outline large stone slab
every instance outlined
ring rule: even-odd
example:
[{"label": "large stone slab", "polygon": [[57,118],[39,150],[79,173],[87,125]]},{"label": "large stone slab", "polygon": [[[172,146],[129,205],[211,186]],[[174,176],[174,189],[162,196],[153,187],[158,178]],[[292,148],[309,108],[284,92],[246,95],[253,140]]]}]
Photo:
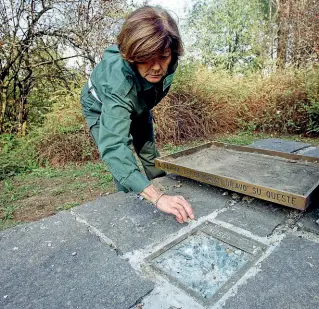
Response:
[{"label": "large stone slab", "polygon": [[153,181],[154,185],[158,187],[163,191],[171,195],[181,195],[186,198],[193,207],[196,215],[196,219],[209,214],[218,209],[228,206],[230,198],[222,195],[225,189],[220,188],[197,181],[183,177],[178,175],[171,174],[167,177],[159,178]]},{"label": "large stone slab", "polygon": [[274,138],[270,138],[268,139],[263,139],[255,141],[253,144],[249,145],[249,147],[257,148],[276,151],[292,153],[307,147],[311,146],[311,144],[304,143],[300,142],[291,141],[280,139]]},{"label": "large stone slab", "polygon": [[314,202],[312,206],[311,204],[311,208],[307,209],[306,213],[303,216],[298,222],[299,227],[306,230],[307,231],[319,234],[319,202],[317,201],[318,202]]},{"label": "large stone slab", "polygon": [[[185,226],[185,224],[180,224],[176,221],[174,216],[165,214],[159,211],[151,204],[138,198],[132,194],[127,194],[120,192],[72,209],[77,216],[79,216],[93,226],[112,240],[117,248],[124,253],[143,248],[153,243],[158,243],[172,234],[175,233]],[[175,195],[183,195],[190,202],[193,207],[196,219],[209,214],[215,210],[226,206],[227,199],[222,195],[218,189],[179,177],[175,179],[167,177],[154,180],[154,184],[168,194]]]},{"label": "large stone slab", "polygon": [[140,298],[153,289],[153,283],[140,278],[127,263],[118,257],[113,250],[103,243],[96,237],[90,234],[85,226],[77,222],[71,214],[65,212],[43,220],[4,231],[0,235],[0,308],[7,309],[62,309],[66,308],[91,309],[125,309],[131,307]]},{"label": "large stone slab", "polygon": [[319,244],[291,235],[286,238],[282,243],[261,265],[261,271],[257,273],[255,277],[250,278],[245,285],[240,286],[235,296],[226,301],[224,308],[231,309],[289,309],[315,309],[319,308]]},{"label": "large stone slab", "polygon": [[305,156],[309,156],[319,158],[319,147],[309,147],[309,149],[306,148],[297,152],[297,153]]},{"label": "large stone slab", "polygon": [[226,211],[220,214],[215,218],[218,220],[223,221],[231,224],[251,232],[252,233],[259,236],[264,237],[268,235],[280,224],[286,219],[289,212],[287,208],[280,206],[276,206],[271,203],[255,200],[250,204],[243,202],[241,202],[230,208]]}]

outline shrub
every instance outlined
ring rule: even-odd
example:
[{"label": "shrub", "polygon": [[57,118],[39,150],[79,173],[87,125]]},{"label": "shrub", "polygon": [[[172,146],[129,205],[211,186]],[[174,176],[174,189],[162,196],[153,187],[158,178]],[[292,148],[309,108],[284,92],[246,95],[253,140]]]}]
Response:
[{"label": "shrub", "polygon": [[46,115],[46,120],[42,129],[42,138],[37,144],[37,150],[38,156],[41,162],[46,162],[53,166],[62,166],[68,164],[69,162],[80,163],[93,160],[97,160],[99,156],[97,149],[90,136],[81,110],[79,97],[80,89],[75,89],[73,92],[61,95],[55,98],[56,103],[54,104],[51,112]]},{"label": "shrub", "polygon": [[25,137],[19,137],[7,134],[0,135],[0,180],[1,180],[9,176],[12,176],[21,172],[31,170],[38,166],[38,158],[35,147],[36,147],[37,139],[34,135],[30,135]]},{"label": "shrub", "polygon": [[85,129],[73,132],[59,133],[52,133],[40,141],[37,146],[37,150],[39,158],[41,162],[45,162],[54,167],[63,166],[71,162],[77,163],[81,163],[95,160],[99,159],[99,155],[97,149],[92,141],[90,136]]},{"label": "shrub", "polygon": [[156,131],[157,140],[166,143],[171,142],[178,143],[184,140],[199,139],[197,138],[213,139],[214,134],[231,133],[238,131],[258,131],[270,133],[318,133],[318,120],[319,68],[304,70],[289,70],[277,72],[267,76],[251,73],[245,76],[241,75],[237,76],[224,71],[214,71],[201,66],[186,66],[179,69],[172,89],[168,97],[155,108],[154,115],[157,120]]},{"label": "shrub", "polygon": [[319,100],[317,101],[313,100],[309,106],[306,106],[306,110],[308,114],[309,120],[308,124],[307,125],[307,133],[314,133],[319,134]]}]

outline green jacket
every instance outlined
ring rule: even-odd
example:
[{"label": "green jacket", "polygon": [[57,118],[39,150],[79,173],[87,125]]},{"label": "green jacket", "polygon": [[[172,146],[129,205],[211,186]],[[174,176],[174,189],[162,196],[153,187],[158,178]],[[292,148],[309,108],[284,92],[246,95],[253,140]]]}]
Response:
[{"label": "green jacket", "polygon": [[102,59],[92,72],[90,79],[96,94],[101,102],[95,99],[86,82],[81,94],[81,103],[83,107],[83,111],[89,127],[94,126],[98,121],[100,122],[98,148],[102,159],[107,165],[110,171],[119,182],[130,191],[141,192],[150,185],[150,181],[140,172],[135,158],[132,151],[132,138],[130,134],[130,126],[133,118],[151,109],[161,101],[167,94],[173,80],[173,76],[177,66],[177,61],[172,61],[173,65],[169,67],[167,74],[163,77],[162,81],[156,84],[150,83],[141,76],[138,71],[120,56],[118,47],[114,45],[106,49]]}]

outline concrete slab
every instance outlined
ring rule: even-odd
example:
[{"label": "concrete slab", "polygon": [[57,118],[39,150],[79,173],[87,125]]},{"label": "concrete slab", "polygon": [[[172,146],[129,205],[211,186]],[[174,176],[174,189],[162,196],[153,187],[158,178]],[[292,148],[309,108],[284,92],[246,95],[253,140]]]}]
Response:
[{"label": "concrete slab", "polygon": [[216,219],[221,221],[226,222],[251,232],[252,233],[259,236],[264,237],[268,236],[274,229],[286,219],[289,213],[288,209],[284,207],[275,205],[271,203],[255,200],[250,204],[243,202],[241,202],[228,209],[228,210],[218,215]]},{"label": "concrete slab", "polygon": [[301,154],[301,155],[314,157],[319,158],[319,147],[310,147],[308,148],[310,149],[306,148],[297,152],[297,154]]},{"label": "concrete slab", "polygon": [[[140,200],[136,195],[119,192],[73,209],[74,213],[96,228],[114,242],[115,246],[123,253],[130,252],[134,250],[143,248],[152,243],[158,243],[172,234],[175,233],[186,225],[178,224],[173,216],[162,213],[156,209],[153,205],[145,201]],[[163,189],[167,194],[176,195],[182,195],[192,204],[195,213],[196,219],[209,214],[215,210],[226,206],[227,199],[221,195],[218,189],[210,186],[206,186],[197,182],[191,181],[181,177],[175,180],[169,177],[165,177],[154,180],[155,185]]]},{"label": "concrete slab", "polygon": [[306,309],[315,309],[319,308],[319,257],[318,252],[319,248],[319,244],[305,239],[290,235],[282,243],[261,265],[261,271],[257,273],[255,277],[250,278],[245,285],[240,286],[236,295],[227,300],[223,308],[232,309],[270,309]]},{"label": "concrete slab", "polygon": [[137,300],[153,289],[153,283],[139,277],[133,270],[126,261],[119,258],[116,253],[94,236],[90,234],[85,226],[75,221],[74,217],[69,213],[64,212],[34,223],[26,224],[0,233],[0,287],[0,308],[7,309],[41,309],[72,308],[85,309],[89,308],[96,309],[124,309],[134,305]]},{"label": "concrete slab", "polygon": [[253,144],[249,145],[249,147],[257,148],[276,151],[292,153],[302,149],[306,147],[310,147],[312,145],[310,144],[304,143],[274,138],[271,138],[267,139],[263,139],[255,141]]},{"label": "concrete slab", "polygon": [[221,194],[226,190],[221,188],[206,184],[190,179],[177,175],[172,174],[166,177],[156,179],[153,181],[154,185],[160,188],[164,192],[166,192],[171,195],[181,195],[189,201],[194,208],[195,213],[197,218],[208,215],[214,211],[221,208],[227,206],[230,198]]},{"label": "concrete slab", "polygon": [[307,211],[301,219],[297,223],[300,228],[313,233],[319,234],[319,202],[311,206],[311,208],[307,209]]}]

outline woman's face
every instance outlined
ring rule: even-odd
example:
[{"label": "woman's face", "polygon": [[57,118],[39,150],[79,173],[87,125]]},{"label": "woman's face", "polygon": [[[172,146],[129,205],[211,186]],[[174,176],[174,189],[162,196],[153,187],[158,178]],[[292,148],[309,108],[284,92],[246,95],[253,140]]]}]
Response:
[{"label": "woman's face", "polygon": [[159,82],[166,73],[169,65],[171,61],[172,57],[171,48],[166,48],[168,49],[165,49],[164,53],[159,55],[155,58],[154,59],[147,62],[137,63],[136,62],[136,67],[141,76],[151,83],[155,83]]}]

